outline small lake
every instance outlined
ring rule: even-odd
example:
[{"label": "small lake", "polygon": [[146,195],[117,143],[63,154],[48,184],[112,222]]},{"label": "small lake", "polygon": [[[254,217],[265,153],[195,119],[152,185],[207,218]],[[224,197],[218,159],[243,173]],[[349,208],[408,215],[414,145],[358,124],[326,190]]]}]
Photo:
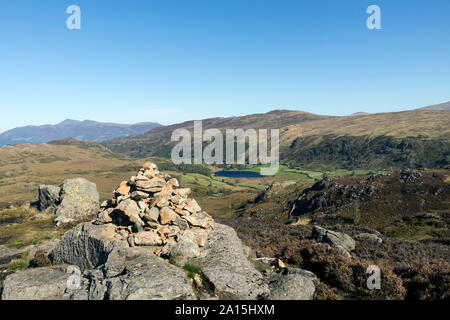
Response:
[{"label": "small lake", "polygon": [[264,176],[257,172],[247,171],[219,171],[214,173],[215,176],[219,177],[238,178],[263,178]]}]

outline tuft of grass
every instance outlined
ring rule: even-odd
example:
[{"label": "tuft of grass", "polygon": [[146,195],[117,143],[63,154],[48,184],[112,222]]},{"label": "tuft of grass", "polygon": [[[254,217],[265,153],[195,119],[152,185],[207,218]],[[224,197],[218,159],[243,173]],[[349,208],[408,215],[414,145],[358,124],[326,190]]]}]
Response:
[{"label": "tuft of grass", "polygon": [[196,274],[200,274],[201,272],[201,267],[199,266],[187,263],[187,264],[184,265],[183,268],[187,273],[189,277],[189,278],[193,279],[194,278]]},{"label": "tuft of grass", "polygon": [[10,263],[8,267],[8,270],[11,271],[15,271],[27,269],[30,265],[30,263],[32,259],[33,258],[29,256],[28,251],[24,251],[19,259],[13,259]]}]

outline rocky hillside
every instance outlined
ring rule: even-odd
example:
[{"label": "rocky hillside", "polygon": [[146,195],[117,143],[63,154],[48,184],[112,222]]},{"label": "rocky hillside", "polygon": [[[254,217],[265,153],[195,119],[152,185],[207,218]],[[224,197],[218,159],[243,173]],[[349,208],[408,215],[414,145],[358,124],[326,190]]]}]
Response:
[{"label": "rocky hillside", "polygon": [[[450,122],[450,112],[444,110],[436,111],[426,109],[392,113],[386,113],[339,117],[322,116],[296,111],[279,110],[263,114],[229,118],[216,118],[203,120],[203,129],[216,128],[223,130],[227,128],[280,128],[280,151],[281,161],[291,167],[361,169],[383,169],[409,167],[427,167],[438,168],[450,163],[450,130],[448,126]],[[108,141],[104,144],[114,152],[123,153],[134,157],[155,156],[170,157],[171,148],[174,144],[170,142],[171,133],[178,128],[192,130],[193,121],[156,129],[139,136]]]},{"label": "rocky hillside", "polygon": [[55,140],[59,140],[71,137],[75,139],[102,142],[111,139],[125,137],[140,134],[161,126],[160,124],[148,122],[147,123],[127,124],[104,123],[87,120],[83,121],[69,120],[69,119],[55,125],[28,126],[16,128],[7,131],[0,134],[0,145],[29,143],[33,144],[44,143]]},{"label": "rocky hillside", "polygon": [[[246,244],[251,244],[257,257],[274,257],[292,265],[312,272],[317,275],[320,282],[317,288],[317,299],[448,299],[450,291],[450,230],[450,169],[438,170],[403,170],[381,175],[346,177],[318,181],[306,188],[298,184],[285,185],[277,184],[270,187],[242,209],[240,218],[220,221],[233,226]],[[363,280],[365,271],[369,265],[378,265],[382,272],[382,290],[368,291]]]},{"label": "rocky hillside", "polygon": [[450,173],[448,168],[437,170],[403,170],[380,174],[340,177],[330,179],[320,180],[307,186],[299,183],[286,185],[276,184],[271,186],[254,200],[245,205],[241,210],[242,215],[262,220],[277,221],[292,223],[317,223],[326,225],[347,224],[371,228],[390,235],[412,239],[441,238],[450,240],[448,228],[450,209]]}]

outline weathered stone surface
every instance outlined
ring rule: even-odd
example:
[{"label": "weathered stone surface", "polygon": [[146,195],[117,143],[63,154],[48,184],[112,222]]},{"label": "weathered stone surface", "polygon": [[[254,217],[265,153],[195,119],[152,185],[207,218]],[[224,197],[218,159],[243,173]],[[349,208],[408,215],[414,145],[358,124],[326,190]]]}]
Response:
[{"label": "weathered stone surface", "polygon": [[178,180],[176,178],[172,178],[168,180],[167,183],[170,184],[175,187],[179,187],[180,186]]},{"label": "weathered stone surface", "polygon": [[95,184],[83,178],[79,178],[75,179],[71,179],[65,180],[61,186],[61,191],[60,196],[61,202],[58,207],[56,213],[57,217],[55,220],[57,226],[69,223],[75,223],[85,221],[96,216],[99,210],[99,195]]},{"label": "weathered stone surface", "polygon": [[115,191],[116,194],[124,196],[129,194],[131,188],[128,183],[127,181],[122,181],[119,186]]},{"label": "weathered stone surface", "polygon": [[293,268],[283,268],[277,273],[272,276],[269,283],[270,291],[269,299],[274,300],[312,300],[315,292],[315,284],[316,276],[311,272],[305,270]]},{"label": "weathered stone surface", "polygon": [[311,236],[313,239],[319,242],[326,243],[333,247],[337,248],[343,251],[348,253],[355,249],[355,242],[349,235],[329,230],[318,226],[314,226]]},{"label": "weathered stone surface", "polygon": [[363,241],[367,241],[369,242],[381,244],[383,242],[381,238],[378,236],[374,234],[368,233],[361,233],[356,236],[357,241],[358,240]]},{"label": "weathered stone surface", "polygon": [[192,213],[197,213],[195,212],[201,211],[201,207],[200,207],[195,199],[190,199],[186,201],[186,206],[185,204],[184,209]]},{"label": "weathered stone surface", "polygon": [[[61,300],[76,299],[80,300],[84,295],[87,299],[87,291],[82,278],[79,289],[69,289],[67,285],[68,280],[71,274],[67,273],[65,267],[61,266],[54,266],[52,267],[47,267],[30,269],[23,271],[19,271],[8,276],[5,280],[2,295],[2,300]],[[84,293],[80,291],[85,291]]]},{"label": "weathered stone surface", "polygon": [[135,245],[140,246],[155,246],[162,245],[162,238],[154,231],[143,231],[145,232],[140,232],[135,234],[134,237],[134,241]]},{"label": "weathered stone surface", "polygon": [[116,247],[118,248],[124,246],[128,247],[128,243],[119,234],[115,232],[115,226],[111,224],[97,225],[90,223],[84,223],[77,226],[65,233],[56,247],[52,251],[50,255],[52,262],[57,264],[64,263],[76,265],[82,269],[91,269],[103,264],[106,260],[110,252]]},{"label": "weathered stone surface", "polygon": [[149,162],[145,162],[143,166],[143,169],[148,170],[152,169],[151,170],[158,168],[157,167],[154,163]]},{"label": "weathered stone surface", "polygon": [[175,190],[176,194],[177,194],[185,198],[191,193],[191,189],[189,188],[180,188]]},{"label": "weathered stone surface", "polygon": [[208,238],[208,232],[204,229],[192,229],[190,230],[194,233],[196,244],[197,242],[198,246],[203,247],[206,245]]},{"label": "weathered stone surface", "polygon": [[159,179],[154,178],[150,180],[140,180],[136,181],[136,187],[139,189],[143,190],[147,190],[156,188],[160,188],[164,186],[166,182]]},{"label": "weathered stone surface", "polygon": [[176,225],[179,226],[181,230],[184,230],[189,228],[189,226],[188,222],[184,219],[178,216],[177,215],[175,222]]},{"label": "weathered stone surface", "polygon": [[118,300],[155,300],[162,299],[166,300],[177,299],[193,299],[195,296],[189,280],[183,270],[161,260],[154,254],[142,247],[134,247],[118,252],[113,252],[105,265],[102,269],[106,279],[98,273],[91,275],[91,281],[96,284],[90,288],[90,298]]},{"label": "weathered stone surface", "polygon": [[120,216],[125,216],[128,218],[129,222],[134,223],[138,225],[144,225],[144,223],[141,219],[139,215],[141,212],[141,210],[136,202],[130,199],[126,199],[119,203],[111,214],[113,221],[116,220],[118,224],[126,224],[126,221],[122,221]]},{"label": "weathered stone surface", "polygon": [[176,221],[177,215],[173,210],[167,207],[164,207],[159,211],[160,219],[161,224],[165,225],[170,223]]},{"label": "weathered stone surface", "polygon": [[40,211],[48,211],[49,209],[56,210],[56,208],[60,201],[60,194],[61,188],[56,186],[50,185],[40,185],[38,191],[38,207]]},{"label": "weathered stone surface", "polygon": [[50,240],[38,246],[36,246],[30,249],[28,253],[28,254],[30,257],[34,257],[37,251],[42,251],[43,254],[48,257],[51,253],[53,249],[57,246],[60,240],[55,240]]},{"label": "weathered stone surface", "polygon": [[159,206],[157,207],[162,208],[168,206],[169,204],[170,193],[161,191],[162,192],[155,193],[151,202],[150,207]]},{"label": "weathered stone surface", "polygon": [[206,228],[207,228],[209,224],[207,219],[206,218],[206,217],[201,218],[200,216],[185,216],[184,219],[188,221],[190,225],[197,227]]},{"label": "weathered stone surface", "polygon": [[200,249],[197,243],[196,235],[190,230],[185,230],[177,235],[177,240],[169,242],[164,248],[161,253],[163,255],[172,258],[174,262],[179,265],[183,265],[193,258],[200,256]]},{"label": "weathered stone surface", "polygon": [[262,275],[257,271],[244,255],[242,242],[237,236],[235,230],[230,227],[220,224],[216,224],[215,229],[210,232],[208,242],[201,250],[199,258],[193,259],[193,263],[199,265],[206,280],[213,285],[215,293],[223,298],[244,299],[254,299],[269,296],[269,290],[268,285],[264,283]]},{"label": "weathered stone surface", "polygon": [[156,207],[152,207],[154,208],[149,209],[145,214],[143,218],[145,219],[143,220],[154,222],[158,222],[159,220],[159,209]]},{"label": "weathered stone surface", "polygon": [[135,191],[131,193],[131,199],[135,200],[136,201],[140,201],[140,200],[149,198],[149,194],[145,192],[139,191]]},{"label": "weathered stone surface", "polygon": [[0,245],[0,265],[5,265],[9,263],[12,259],[15,259],[20,257],[22,252],[21,250],[13,249],[7,247],[2,245]]},{"label": "weathered stone surface", "polygon": [[96,223],[101,224],[108,223],[112,222],[112,217],[111,219],[110,214],[113,210],[114,209],[111,208],[101,211],[97,214]]}]

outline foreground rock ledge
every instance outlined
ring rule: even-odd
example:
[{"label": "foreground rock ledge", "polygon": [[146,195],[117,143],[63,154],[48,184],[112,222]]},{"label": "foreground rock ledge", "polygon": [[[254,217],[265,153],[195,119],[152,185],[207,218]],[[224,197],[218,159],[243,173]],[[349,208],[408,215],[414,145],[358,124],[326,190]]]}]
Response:
[{"label": "foreground rock ledge", "polygon": [[[165,174],[160,174],[155,164],[146,163],[136,176],[120,184],[113,199],[104,203],[95,221],[82,223],[67,232],[48,254],[53,266],[31,269],[14,273],[6,278],[2,295],[3,300],[24,299],[93,300],[199,299],[213,297],[222,299],[312,299],[315,290],[313,274],[297,269],[280,272],[270,277],[264,277],[247,258],[244,251],[245,247],[232,227],[215,223],[210,215],[203,211],[196,201],[187,197],[191,190],[180,188],[177,180]],[[190,279],[182,267],[188,263],[199,269],[198,278]],[[78,271],[74,273],[75,265]]]}]

